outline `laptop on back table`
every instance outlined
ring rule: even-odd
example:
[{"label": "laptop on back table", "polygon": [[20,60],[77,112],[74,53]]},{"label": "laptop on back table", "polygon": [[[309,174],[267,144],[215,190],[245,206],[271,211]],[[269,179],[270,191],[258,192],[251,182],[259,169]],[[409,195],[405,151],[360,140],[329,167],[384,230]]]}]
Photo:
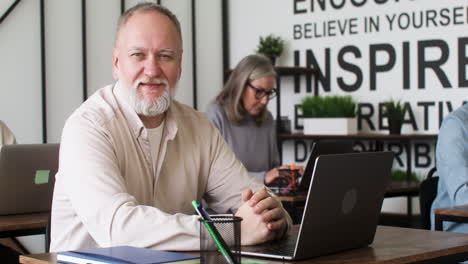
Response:
[{"label": "laptop on back table", "polygon": [[47,212],[51,210],[51,206],[55,175],[58,168],[58,162],[59,144],[18,144],[16,145],[5,145],[0,148],[0,215],[22,214],[26,213]]},{"label": "laptop on back table", "polygon": [[304,173],[298,187],[299,190],[307,191],[310,185],[311,178],[313,173],[314,165],[317,158],[322,155],[339,154],[350,153],[354,152],[353,147],[354,142],[350,141],[334,141],[322,140],[320,141],[316,141],[312,143],[311,150],[308,161],[306,165]]},{"label": "laptop on back table", "polygon": [[304,259],[328,254],[349,249],[364,247],[372,243],[376,230],[387,183],[390,174],[394,156],[393,152],[367,152],[319,156],[315,162],[302,220],[298,234],[289,234],[287,238],[279,241],[275,241],[256,246],[242,247],[241,254],[245,255],[274,258],[288,260]]}]

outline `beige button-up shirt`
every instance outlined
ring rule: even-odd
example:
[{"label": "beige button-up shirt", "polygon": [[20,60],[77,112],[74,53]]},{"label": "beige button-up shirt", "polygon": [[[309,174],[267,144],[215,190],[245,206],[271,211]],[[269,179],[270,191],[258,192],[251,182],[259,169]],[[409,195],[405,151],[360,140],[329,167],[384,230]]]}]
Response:
[{"label": "beige button-up shirt", "polygon": [[63,130],[60,152],[59,170],[56,176],[52,212],[51,251],[60,251],[86,248],[125,245],[154,248],[162,250],[199,250],[199,224],[190,201],[205,199],[211,208],[219,212],[236,211],[241,204],[241,192],[249,188],[257,191],[262,185],[250,176],[220,135],[203,114],[174,100],[167,113],[157,166],[153,169],[147,132],[138,116],[127,102],[128,92],[117,83],[100,89],[76,110],[67,121]]}]

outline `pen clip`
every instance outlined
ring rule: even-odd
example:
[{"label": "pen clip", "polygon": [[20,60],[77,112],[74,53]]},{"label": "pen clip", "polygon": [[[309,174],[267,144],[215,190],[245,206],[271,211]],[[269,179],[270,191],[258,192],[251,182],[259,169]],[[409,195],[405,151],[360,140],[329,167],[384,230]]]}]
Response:
[{"label": "pen clip", "polygon": [[194,200],[192,201],[192,205],[199,216],[204,220],[205,220],[205,219],[199,209],[200,205]]}]

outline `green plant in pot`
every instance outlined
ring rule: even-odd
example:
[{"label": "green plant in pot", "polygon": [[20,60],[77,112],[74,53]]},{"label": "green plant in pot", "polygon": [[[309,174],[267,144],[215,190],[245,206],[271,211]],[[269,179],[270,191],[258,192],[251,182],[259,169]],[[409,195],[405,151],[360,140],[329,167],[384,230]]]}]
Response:
[{"label": "green plant in pot", "polygon": [[351,96],[324,96],[326,97],[318,96],[307,96],[303,98],[300,108],[302,111],[304,117],[317,118],[335,117],[352,118],[356,116],[356,104]]},{"label": "green plant in pot", "polygon": [[408,180],[414,182],[419,182],[419,176],[414,172],[412,172],[409,178],[409,179],[406,171],[398,169],[394,169],[396,170],[392,170],[390,177],[391,180],[394,181],[406,181]]},{"label": "green plant in pot", "polygon": [[392,100],[383,102],[384,108],[384,114],[387,118],[388,122],[389,132],[391,134],[401,134],[401,130],[404,118],[405,113],[405,109],[403,104],[399,101]]},{"label": "green plant in pot", "polygon": [[298,107],[302,110],[304,127],[304,133],[307,134],[342,135],[349,134],[353,134],[357,133],[356,110],[356,103],[351,96],[307,96],[302,100],[302,104]]},{"label": "green plant in pot", "polygon": [[278,57],[282,54],[284,47],[284,40],[281,39],[281,37],[271,34],[265,37],[260,37],[259,44],[258,43],[256,52],[260,54],[264,55],[269,58],[272,62],[273,65],[275,65],[276,59]]}]

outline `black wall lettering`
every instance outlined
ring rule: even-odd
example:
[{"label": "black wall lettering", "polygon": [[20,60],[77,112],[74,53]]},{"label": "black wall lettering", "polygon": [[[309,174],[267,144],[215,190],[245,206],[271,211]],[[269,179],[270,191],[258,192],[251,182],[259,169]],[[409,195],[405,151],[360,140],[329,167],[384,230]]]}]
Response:
[{"label": "black wall lettering", "polygon": [[468,57],[466,51],[466,50],[468,43],[468,38],[459,38],[458,41],[458,83],[459,87],[468,87],[467,68],[468,61]]},{"label": "black wall lettering", "polygon": [[383,122],[384,118],[387,118],[387,115],[383,113],[385,113],[385,108],[384,103],[378,103],[378,126],[379,130],[388,129],[389,129],[388,122],[386,126]]},{"label": "black wall lettering", "polygon": [[306,50],[306,67],[310,67],[311,66],[314,68],[319,70],[318,78],[320,83],[325,91],[328,92],[331,90],[330,83],[330,48],[326,48],[325,51],[325,74],[322,70],[322,68],[318,63],[311,49]]},{"label": "black wall lettering", "polygon": [[293,13],[295,14],[299,14],[306,13],[307,11],[307,10],[303,8],[299,8],[298,5],[298,3],[303,2],[305,2],[305,0],[294,0],[293,5]]},{"label": "black wall lettering", "polygon": [[332,7],[336,9],[340,9],[344,7],[345,4],[345,0],[329,0],[331,5],[332,5]]},{"label": "black wall lettering", "polygon": [[298,162],[302,162],[306,161],[308,151],[306,142],[302,140],[295,140],[294,143],[294,160]]},{"label": "black wall lettering", "polygon": [[[407,113],[408,113],[408,118],[406,118],[403,121],[403,124],[411,124],[413,129],[413,130],[417,131],[418,129],[418,128],[414,114],[410,104],[408,102],[404,104],[404,110],[406,114]],[[405,117],[406,117],[406,115],[405,113]]]},{"label": "black wall lettering", "polygon": [[403,42],[403,63],[402,67],[403,73],[403,89],[410,89],[410,49],[409,51],[410,46],[409,42]]},{"label": "black wall lettering", "polygon": [[414,144],[415,162],[415,167],[417,167],[428,168],[432,163],[432,159],[430,156],[430,148],[429,144],[425,143],[416,143]]},{"label": "black wall lettering", "polygon": [[362,55],[359,49],[355,46],[346,46],[341,49],[338,55],[338,62],[341,68],[346,71],[353,72],[356,77],[355,83],[347,84],[343,79],[343,77],[337,77],[338,86],[344,91],[352,92],[357,90],[361,87],[363,80],[363,75],[361,69],[356,65],[346,61],[344,58],[347,53],[353,54],[355,58],[361,58]]},{"label": "black wall lettering", "polygon": [[375,127],[371,119],[371,118],[374,114],[374,108],[372,104],[368,103],[358,103],[357,106],[357,112],[358,130],[361,130],[363,126],[362,125],[363,121],[366,121],[368,126],[371,130],[375,130]]},{"label": "black wall lettering", "polygon": [[401,156],[403,152],[403,148],[401,144],[399,143],[388,143],[387,148],[388,151],[392,151],[396,154],[395,155],[394,157],[400,167],[403,167],[404,165],[404,163],[401,157]]},{"label": "black wall lettering", "polygon": [[[445,64],[449,57],[449,50],[448,45],[445,41],[441,40],[427,40],[423,41],[419,41],[418,44],[418,88],[423,90],[426,86],[425,80],[426,78],[426,69],[432,69],[441,83],[444,88],[451,88],[452,86],[449,81],[441,66]],[[426,49],[430,48],[436,48],[440,49],[441,53],[440,58],[435,60],[431,61],[426,60]]]},{"label": "black wall lettering", "polygon": [[424,110],[423,109],[424,125],[424,130],[426,130],[426,132],[429,128],[429,107],[434,106],[435,104],[435,102],[418,102],[417,104],[418,106],[422,106]]},{"label": "black wall lettering", "polygon": [[362,141],[355,141],[354,144],[353,149],[358,152],[366,152],[367,150],[367,149],[365,145]]},{"label": "black wall lettering", "polygon": [[[392,45],[388,44],[374,44],[370,46],[370,60],[369,64],[370,68],[370,90],[376,90],[377,85],[376,82],[376,76],[378,72],[384,72],[388,71],[394,67],[396,59],[396,55],[395,50]],[[377,52],[387,52],[389,59],[387,63],[381,65],[377,65]]]}]

